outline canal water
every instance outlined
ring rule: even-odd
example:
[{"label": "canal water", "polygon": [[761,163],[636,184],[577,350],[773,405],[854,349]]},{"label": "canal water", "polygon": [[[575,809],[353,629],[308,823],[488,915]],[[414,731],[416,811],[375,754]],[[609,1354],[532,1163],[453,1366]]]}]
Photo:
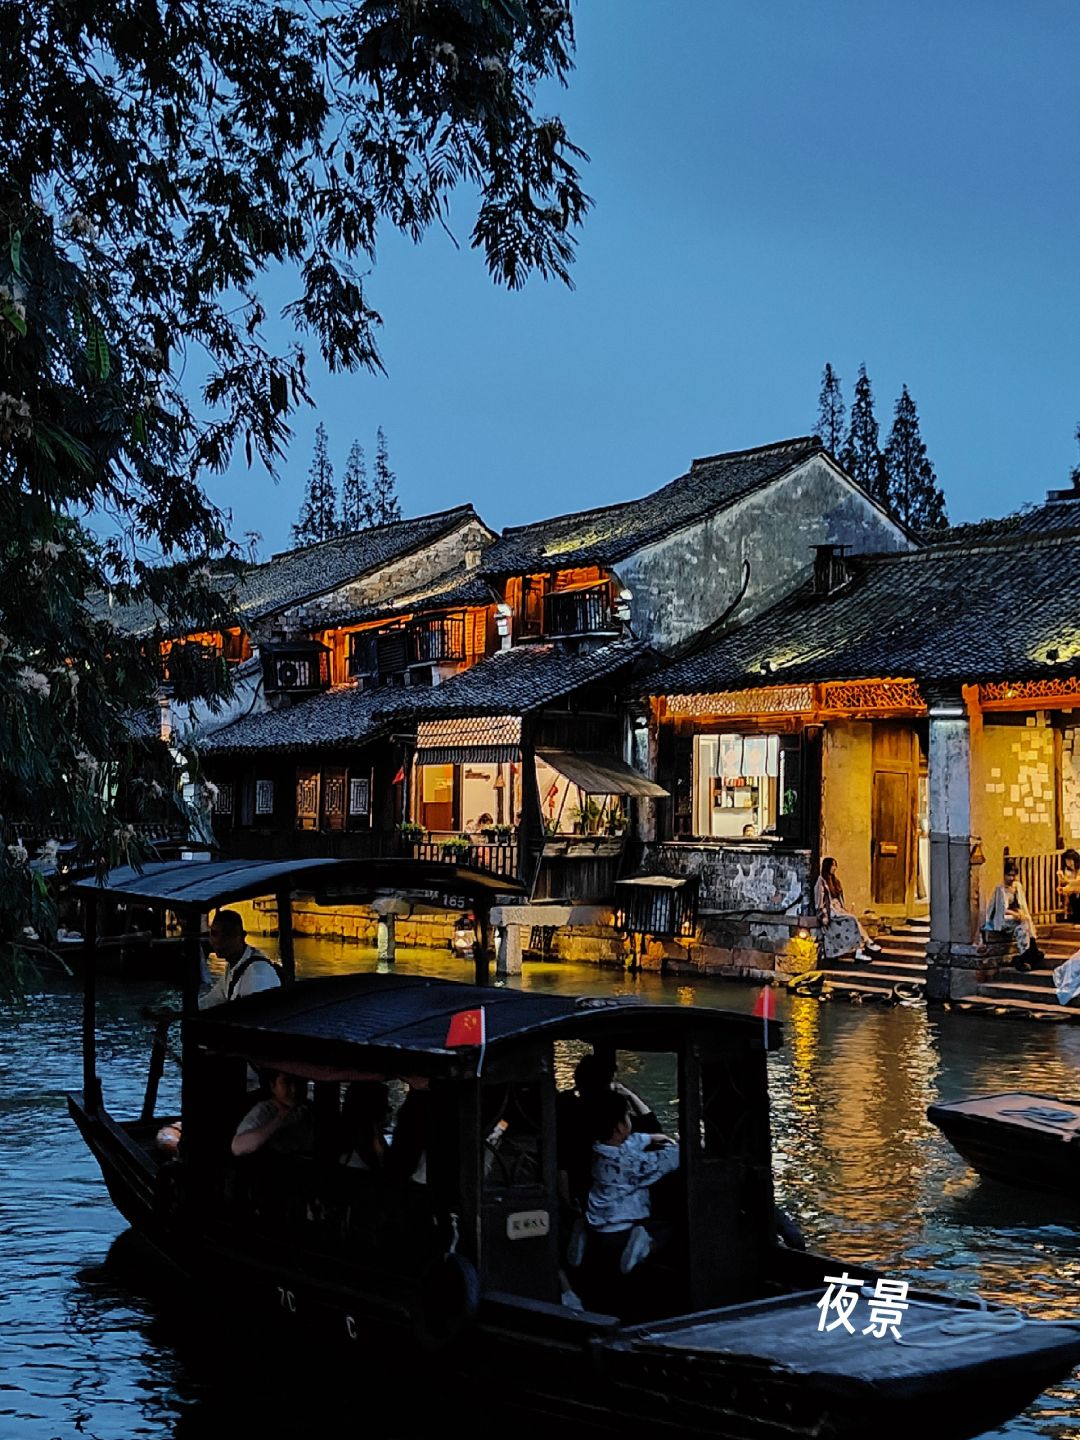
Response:
[{"label": "canal water", "polygon": [[[381,1378],[358,1371],[331,1395],[322,1379],[292,1366],[290,1356],[215,1319],[178,1315],[143,1257],[133,1253],[95,1167],[66,1114],[65,1092],[80,1085],[80,995],[75,983],[56,979],[19,1005],[0,1010],[0,1440],[130,1440],[134,1437],[291,1436],[330,1440],[364,1434],[405,1440],[454,1427],[479,1436],[504,1428],[505,1417],[485,1416],[482,1396],[422,1396],[422,1357],[417,1356],[417,1395],[387,1394]],[[1080,1028],[965,1015],[792,998],[777,991],[786,1045],[769,1059],[778,1197],[816,1250],[951,1294],[980,1295],[1044,1318],[1080,1317],[1080,1206],[977,1179],[924,1118],[927,1105],[977,1092],[1017,1088],[1068,1096],[1080,1091]],[[101,985],[99,1053],[110,1109],[121,1115],[138,1110],[151,1040],[143,1007],[175,999],[164,985],[113,981]],[[677,1005],[708,1004],[749,1011],[757,991],[718,982],[694,983],[570,966],[529,963],[516,985],[553,993],[620,993]],[[1080,1371],[995,1434],[1079,1440]],[[300,974],[375,965],[375,956],[355,947],[300,940],[297,949]],[[646,1056],[627,1056],[623,1078],[665,1114],[669,1081]],[[399,971],[470,977],[447,952],[401,951]],[[162,1092],[163,1109],[175,1103],[179,1076],[170,1062]]]}]

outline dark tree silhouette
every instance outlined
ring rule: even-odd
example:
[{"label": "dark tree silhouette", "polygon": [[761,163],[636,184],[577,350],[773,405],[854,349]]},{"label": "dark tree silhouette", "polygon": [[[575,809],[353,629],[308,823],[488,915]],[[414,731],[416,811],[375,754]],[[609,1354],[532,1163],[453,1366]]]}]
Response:
[{"label": "dark tree silhouette", "polygon": [[377,442],[374,466],[374,476],[372,488],[372,523],[383,524],[401,519],[401,509],[396,493],[396,476],[389,466],[388,449],[385,435],[381,425],[377,432]]},{"label": "dark tree silhouette", "polygon": [[816,430],[826,447],[833,456],[839,458],[843,450],[846,407],[843,398],[840,379],[830,364],[826,363],[823,373]]},{"label": "dark tree silhouette", "polygon": [[321,422],[316,429],[313,457],[304,497],[296,524],[291,528],[296,545],[304,545],[328,539],[338,532],[333,467],[328,454],[326,428]]},{"label": "dark tree silhouette", "polygon": [[359,442],[354,440],[349,452],[342,482],[340,528],[344,532],[352,532],[372,523],[372,494],[367,475],[364,451]]},{"label": "dark tree silhouette", "polygon": [[887,502],[889,510],[904,524],[916,531],[930,531],[946,527],[948,523],[945,500],[922,439],[917,409],[905,384],[895,407],[895,416],[884,455],[888,488]]},{"label": "dark tree silhouette", "polygon": [[879,462],[879,427],[875,417],[871,384],[864,365],[860,365],[851,409],[848,435],[841,460],[850,475],[872,496],[884,505],[888,502],[883,487],[883,472]]}]

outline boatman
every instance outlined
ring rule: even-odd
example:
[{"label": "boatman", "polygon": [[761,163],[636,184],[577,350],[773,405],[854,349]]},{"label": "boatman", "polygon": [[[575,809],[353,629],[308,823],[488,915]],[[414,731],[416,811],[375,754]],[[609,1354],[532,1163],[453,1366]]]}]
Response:
[{"label": "boatman", "polygon": [[247,944],[243,919],[237,911],[225,909],[217,911],[209,930],[212,952],[226,963],[226,970],[211,987],[198,996],[199,1009],[205,1009],[279,986],[281,982],[277,967],[260,951]]}]

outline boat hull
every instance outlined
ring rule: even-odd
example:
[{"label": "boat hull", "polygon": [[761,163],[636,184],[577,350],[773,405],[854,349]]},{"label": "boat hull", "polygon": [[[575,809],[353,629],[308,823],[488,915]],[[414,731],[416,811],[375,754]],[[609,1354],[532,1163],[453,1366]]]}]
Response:
[{"label": "boat hull", "polygon": [[1080,1133],[1069,1124],[1065,1129],[1026,1120],[1023,1113],[1066,1114],[1072,1111],[1080,1123],[1080,1105],[1040,1095],[1006,1094],[929,1107],[927,1115],[954,1148],[978,1173],[1009,1185],[1061,1194],[1073,1200],[1080,1195]]},{"label": "boat hull", "polygon": [[[188,1223],[161,1175],[168,1172],[114,1120],[71,1096],[68,1107],[101,1168],[109,1193],[120,1212],[184,1277],[188,1302],[209,1307],[225,1303],[288,1333],[293,1341],[352,1353],[366,1365],[414,1366],[417,1345],[424,1346],[427,1366],[514,1407],[525,1406],[532,1416],[556,1417],[588,1429],[724,1437],[728,1440],[853,1440],[872,1432],[878,1440],[910,1440],[912,1426],[925,1425],[938,1437],[965,1440],[1010,1418],[1080,1359],[1080,1333],[1059,1329],[1057,1342],[1028,1346],[1012,1360],[984,1356],[944,1373],[932,1361],[901,1374],[859,1375],[785,1364],[765,1344],[756,1354],[726,1346],[680,1348],[640,1327],[622,1327],[616,1319],[494,1293],[482,1295],[476,1315],[436,1343],[420,1322],[418,1286],[352,1270],[336,1256],[286,1246],[266,1235],[243,1238],[213,1214]],[[838,1263],[818,1256],[777,1251],[796,1296],[710,1312],[706,1319],[722,1339],[739,1314],[762,1315],[766,1332],[776,1327],[768,1306],[783,1308],[811,1348],[817,1314],[814,1301]],[[684,1321],[662,1322],[660,1332]],[[943,1413],[956,1418],[943,1428]]]}]

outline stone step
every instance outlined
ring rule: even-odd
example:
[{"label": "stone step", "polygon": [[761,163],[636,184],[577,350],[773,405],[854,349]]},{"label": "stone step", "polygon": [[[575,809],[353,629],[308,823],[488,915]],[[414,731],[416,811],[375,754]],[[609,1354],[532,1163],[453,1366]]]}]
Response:
[{"label": "stone step", "polygon": [[862,966],[850,969],[827,969],[820,972],[829,983],[844,985],[851,983],[889,990],[896,984],[908,985],[921,982],[924,977],[917,973],[895,971],[890,967],[878,969],[876,963],[873,968]]},{"label": "stone step", "polygon": [[1045,1004],[1021,998],[997,997],[978,994],[949,1003],[952,1010],[971,1011],[992,1015],[1027,1018],[1070,1023],[1080,1022],[1080,1008],[1057,1006],[1053,1008]]}]

